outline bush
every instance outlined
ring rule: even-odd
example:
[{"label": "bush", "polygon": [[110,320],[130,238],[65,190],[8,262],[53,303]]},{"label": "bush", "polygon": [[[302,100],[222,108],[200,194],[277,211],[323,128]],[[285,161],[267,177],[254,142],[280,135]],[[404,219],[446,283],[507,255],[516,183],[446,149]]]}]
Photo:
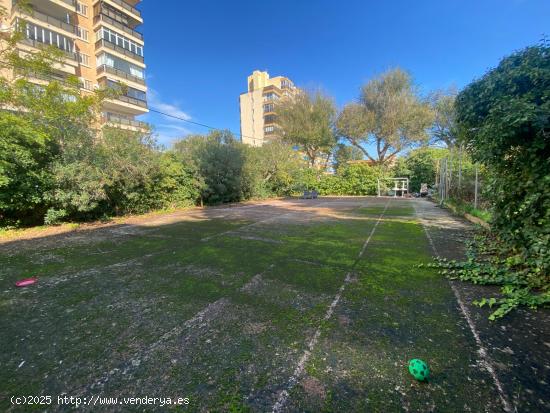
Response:
[{"label": "bush", "polygon": [[486,193],[492,202],[492,228],[495,235],[492,252],[495,256],[492,265],[509,273],[506,277],[501,279],[503,298],[495,301],[499,306],[496,315],[502,315],[519,305],[541,305],[550,301],[550,194],[550,48],[546,43],[538,46],[527,48],[502,60],[499,66],[465,88],[457,97],[457,118],[463,139],[474,161],[483,163],[489,170],[489,187]]},{"label": "bush", "polygon": [[44,224],[47,225],[54,225],[58,224],[67,216],[67,212],[64,210],[59,210],[52,208],[50,208],[46,213],[44,219]]},{"label": "bush", "polygon": [[0,222],[17,221],[21,223],[32,222],[44,213],[43,202],[43,192],[50,186],[51,177],[47,167],[53,156],[51,141],[47,135],[34,127],[32,123],[23,117],[6,112],[0,112]]}]

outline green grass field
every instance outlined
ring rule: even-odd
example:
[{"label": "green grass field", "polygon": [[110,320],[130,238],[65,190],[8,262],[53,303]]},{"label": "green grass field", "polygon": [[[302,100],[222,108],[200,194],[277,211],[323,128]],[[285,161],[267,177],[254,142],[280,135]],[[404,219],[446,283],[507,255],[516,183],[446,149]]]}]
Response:
[{"label": "green grass field", "polygon": [[[416,267],[431,261],[432,251],[415,211],[414,202],[368,198],[280,201],[244,207],[212,209],[130,226],[116,226],[31,241],[11,241],[0,248],[0,348],[0,411],[45,410],[39,406],[13,406],[9,397],[16,395],[67,395],[99,401],[93,397],[188,397],[189,405],[156,407],[130,406],[81,406],[88,411],[374,411],[502,411],[490,376],[476,365],[477,349],[447,281],[430,269]],[[429,362],[433,376],[428,383],[416,383],[406,370],[407,360],[417,357]],[[14,282],[29,276],[39,276],[38,284],[17,290]],[[56,405],[55,399],[49,411],[68,411],[69,407]]]}]

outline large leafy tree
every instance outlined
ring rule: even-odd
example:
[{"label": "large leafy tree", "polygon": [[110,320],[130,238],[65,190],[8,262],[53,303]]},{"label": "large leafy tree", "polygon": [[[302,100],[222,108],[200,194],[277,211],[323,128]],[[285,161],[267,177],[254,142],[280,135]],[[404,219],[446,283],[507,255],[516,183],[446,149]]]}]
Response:
[{"label": "large leafy tree", "polygon": [[[0,191],[0,219],[5,223],[38,223],[46,212],[45,222],[50,223],[62,218],[78,219],[113,213],[136,212],[180,202],[185,196],[193,197],[193,186],[182,164],[161,153],[148,134],[127,133],[119,130],[106,130],[102,134],[98,129],[98,118],[100,106],[104,98],[114,96],[124,91],[125,87],[82,93],[79,79],[72,75],[61,79],[54,68],[65,59],[63,52],[52,46],[42,47],[23,55],[16,48],[23,35],[24,21],[10,31],[2,33],[0,45],[0,68],[5,76],[0,76],[0,107],[8,111],[0,114]],[[28,14],[33,12],[20,0],[15,6],[24,8]],[[5,9],[0,9],[0,19],[7,19]]]},{"label": "large leafy tree", "polygon": [[320,160],[324,161],[325,167],[328,162],[332,150],[336,143],[334,125],[336,110],[332,99],[319,92],[311,92],[300,90],[294,97],[280,99],[276,106],[277,119],[284,141],[297,146],[306,154],[310,166],[314,167]]},{"label": "large leafy tree", "polygon": [[448,148],[452,148],[457,144],[458,136],[458,128],[456,122],[456,114],[455,103],[457,92],[453,87],[447,90],[440,90],[433,92],[430,96],[430,101],[432,105],[434,113],[434,121],[432,129],[432,134],[434,142],[443,142]]},{"label": "large leafy tree", "polygon": [[[337,123],[338,134],[352,145],[360,149],[368,159],[382,165],[386,164],[394,160],[398,153],[416,144],[426,143],[428,139],[428,129],[432,124],[434,116],[430,105],[420,97],[409,74],[400,69],[395,69],[384,73],[380,76],[370,81],[362,88],[358,103],[351,103],[345,106],[338,118]],[[369,147],[375,147],[375,154]]]}]

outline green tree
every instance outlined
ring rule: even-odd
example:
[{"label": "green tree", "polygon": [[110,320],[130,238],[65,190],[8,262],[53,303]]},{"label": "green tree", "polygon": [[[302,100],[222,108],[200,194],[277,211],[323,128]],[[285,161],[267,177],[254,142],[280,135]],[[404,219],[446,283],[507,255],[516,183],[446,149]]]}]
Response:
[{"label": "green tree", "polygon": [[278,140],[274,140],[259,147],[250,148],[250,154],[247,163],[253,168],[258,171],[259,186],[262,188],[259,193],[266,195],[290,195],[300,170],[303,166],[303,162],[300,159],[298,152],[293,149],[289,144]]},{"label": "green tree", "polygon": [[[354,146],[361,150],[368,159],[383,165],[389,163],[402,151],[416,144],[423,144],[428,142],[428,129],[432,124],[434,118],[433,111],[428,103],[423,100],[414,86],[410,75],[399,69],[393,69],[370,81],[362,89],[359,102],[346,105],[339,115],[337,122],[338,134]],[[373,145],[376,149],[376,155],[371,154],[367,146]]]},{"label": "green tree", "polygon": [[[39,48],[35,52],[23,55],[17,48],[17,42],[22,38],[25,26],[23,18],[14,30],[4,35],[0,47],[0,70],[8,76],[0,78],[0,105],[18,114],[1,113],[0,118],[2,140],[0,144],[0,219],[15,221],[30,217],[36,219],[46,212],[45,221],[51,223],[63,219],[86,219],[104,215],[143,212],[153,208],[187,205],[198,199],[201,183],[197,179],[191,164],[183,164],[171,153],[162,153],[150,133],[137,133],[108,128],[97,130],[101,103],[107,97],[113,97],[125,91],[125,85],[82,94],[80,81],[74,75],[61,79],[55,75],[55,66],[63,61],[65,53],[52,46]],[[23,9],[27,15],[33,12],[22,1],[15,5]],[[6,19],[5,9],[0,9],[0,18]]]},{"label": "green tree", "polygon": [[363,160],[363,152],[359,149],[357,147],[339,143],[336,148],[334,152],[334,158],[333,166],[335,171],[338,171],[340,168],[345,166],[349,161],[356,160]]},{"label": "green tree", "polygon": [[410,191],[415,192],[419,192],[422,183],[426,183],[429,187],[433,187],[436,179],[437,167],[439,160],[448,156],[449,150],[442,148],[436,148],[424,147],[410,151],[406,157],[400,158],[394,170],[395,176],[404,177],[409,177],[410,181]]},{"label": "green tree", "polygon": [[336,143],[334,125],[336,110],[332,99],[319,92],[300,91],[292,98],[284,98],[278,101],[276,108],[278,122],[284,141],[297,146],[307,155],[310,166],[314,167],[322,159],[326,168],[332,150]]},{"label": "green tree", "polygon": [[435,142],[443,142],[449,149],[456,145],[458,137],[458,130],[456,122],[456,113],[455,104],[457,92],[453,87],[448,90],[439,90],[432,93],[429,98],[432,106],[435,117],[432,129],[432,134]]},{"label": "green tree", "polygon": [[213,204],[227,202],[235,202],[246,198],[250,195],[253,186],[245,169],[246,153],[246,147],[235,139],[230,131],[213,131],[206,135],[193,135],[181,140],[174,145],[174,151],[181,157],[182,161],[194,168],[204,183],[201,193],[201,197],[204,202]]}]

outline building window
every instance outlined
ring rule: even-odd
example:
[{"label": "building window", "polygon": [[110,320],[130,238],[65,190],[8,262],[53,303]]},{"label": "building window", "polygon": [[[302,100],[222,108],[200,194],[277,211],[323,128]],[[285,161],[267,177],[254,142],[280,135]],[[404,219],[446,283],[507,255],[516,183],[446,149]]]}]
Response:
[{"label": "building window", "polygon": [[264,132],[267,133],[273,133],[275,131],[275,127],[273,126],[268,126],[264,127]]},{"label": "building window", "polygon": [[273,112],[274,110],[274,104],[270,103],[271,104],[264,104],[264,112]]},{"label": "building window", "polygon": [[89,67],[89,62],[90,58],[89,55],[85,54],[79,52],[78,55],[79,62],[83,65]]},{"label": "building window", "polygon": [[76,33],[79,38],[85,41],[88,41],[89,35],[89,34],[88,30],[77,26],[76,29]]},{"label": "building window", "polygon": [[76,6],[77,13],[87,17],[88,15],[88,6],[81,3],[77,1]]},{"label": "building window", "polygon": [[118,46],[130,51],[135,54],[143,57],[143,47],[123,36],[109,29],[102,27],[96,34],[96,39],[99,40],[103,39],[117,45]]},{"label": "building window", "polygon": [[267,123],[274,123],[276,120],[276,115],[267,115],[265,116],[264,117],[264,122]]},{"label": "building window", "polygon": [[103,66],[103,65],[111,67],[126,73],[137,78],[141,79],[145,79],[144,69],[129,62],[107,53],[101,53],[97,58],[97,66]]},{"label": "building window", "polygon": [[265,100],[271,100],[271,101],[279,99],[279,96],[276,94],[272,92],[270,92],[264,95]]},{"label": "building window", "polygon": [[26,38],[40,42],[46,44],[55,46],[60,49],[69,52],[74,52],[74,42],[70,39],[62,35],[31,23],[26,22],[25,25],[25,32]]},{"label": "building window", "polygon": [[80,79],[81,88],[88,90],[93,90],[93,82],[87,79],[81,78]]}]

